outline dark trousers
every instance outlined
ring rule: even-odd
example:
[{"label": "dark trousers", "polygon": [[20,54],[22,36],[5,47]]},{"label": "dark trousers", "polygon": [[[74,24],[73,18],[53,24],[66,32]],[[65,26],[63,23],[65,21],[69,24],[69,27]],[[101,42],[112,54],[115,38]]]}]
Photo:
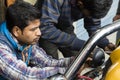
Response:
[{"label": "dark trousers", "polygon": [[78,51],[74,51],[68,48],[63,48],[59,47],[56,45],[46,40],[40,39],[40,47],[42,47],[46,52],[46,53],[56,59],[58,59],[58,50],[62,52],[63,56],[66,57],[77,56],[78,55]]},{"label": "dark trousers", "polygon": [[[66,47],[59,47],[55,44],[46,40],[45,40],[41,38],[39,42],[40,47],[41,47],[45,50],[47,54],[52,56],[54,58],[58,59],[58,50],[62,52],[63,56],[66,57],[77,56],[78,55],[78,51],[71,50],[70,48]],[[73,30],[74,30],[73,26],[69,26],[71,27],[63,28],[62,27],[61,31],[65,32],[69,34],[74,34]]]}]

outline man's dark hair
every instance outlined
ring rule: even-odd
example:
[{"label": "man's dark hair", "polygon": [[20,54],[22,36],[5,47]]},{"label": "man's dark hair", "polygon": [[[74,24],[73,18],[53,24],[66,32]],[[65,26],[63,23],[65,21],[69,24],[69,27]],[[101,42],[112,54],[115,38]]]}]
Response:
[{"label": "man's dark hair", "polygon": [[40,19],[40,13],[34,6],[29,3],[19,0],[15,0],[17,1],[12,5],[7,8],[6,15],[6,21],[8,30],[11,32],[14,26],[18,26],[22,31],[27,25],[28,27],[29,22],[35,20],[36,19]]},{"label": "man's dark hair", "polygon": [[111,7],[111,6],[113,2],[113,0],[82,0],[84,5],[84,8],[88,9],[90,12],[92,17],[95,18],[103,18],[105,15],[106,17],[106,15]]}]

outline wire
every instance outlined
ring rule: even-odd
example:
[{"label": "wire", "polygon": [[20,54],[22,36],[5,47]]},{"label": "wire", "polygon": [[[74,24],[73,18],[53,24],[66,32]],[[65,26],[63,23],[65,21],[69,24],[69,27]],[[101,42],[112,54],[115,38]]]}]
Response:
[{"label": "wire", "polygon": [[89,80],[93,80],[93,79],[86,76],[82,76],[78,75],[78,79],[84,79]]}]

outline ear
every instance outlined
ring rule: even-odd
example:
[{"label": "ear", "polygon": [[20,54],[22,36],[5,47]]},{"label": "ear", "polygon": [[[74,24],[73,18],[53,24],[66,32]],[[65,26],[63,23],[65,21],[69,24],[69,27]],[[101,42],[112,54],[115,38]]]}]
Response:
[{"label": "ear", "polygon": [[16,37],[18,37],[21,32],[21,30],[18,26],[14,26],[13,30],[12,31],[13,35]]},{"label": "ear", "polygon": [[6,6],[8,7],[13,4],[14,4],[16,0],[6,0]]}]

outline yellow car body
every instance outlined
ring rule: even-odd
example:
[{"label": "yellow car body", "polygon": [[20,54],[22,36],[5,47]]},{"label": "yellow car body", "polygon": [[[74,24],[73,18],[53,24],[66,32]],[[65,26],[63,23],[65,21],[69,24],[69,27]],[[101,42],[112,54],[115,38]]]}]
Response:
[{"label": "yellow car body", "polygon": [[105,80],[120,80],[120,46],[118,47],[110,54],[110,58],[112,62],[112,64],[106,75]]}]

